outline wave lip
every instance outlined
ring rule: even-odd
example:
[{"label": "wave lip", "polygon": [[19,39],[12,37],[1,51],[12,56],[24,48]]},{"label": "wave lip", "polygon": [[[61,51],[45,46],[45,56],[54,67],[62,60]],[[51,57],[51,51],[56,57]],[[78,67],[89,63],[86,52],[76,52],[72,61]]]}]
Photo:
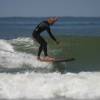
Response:
[{"label": "wave lip", "polygon": [[7,51],[5,50],[13,52],[14,50],[13,45],[12,47],[9,43],[8,44],[6,40],[0,40],[0,50],[4,51],[3,50]]}]

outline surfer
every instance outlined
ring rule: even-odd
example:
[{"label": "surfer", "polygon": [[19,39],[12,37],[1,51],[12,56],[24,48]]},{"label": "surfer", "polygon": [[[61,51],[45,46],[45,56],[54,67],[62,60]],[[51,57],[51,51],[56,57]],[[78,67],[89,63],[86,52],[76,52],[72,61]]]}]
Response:
[{"label": "surfer", "polygon": [[48,18],[47,20],[43,21],[39,24],[37,25],[32,34],[33,39],[35,39],[40,45],[38,52],[37,59],[40,60],[41,60],[40,56],[42,51],[44,51],[44,56],[46,56],[42,59],[47,60],[54,60],[54,58],[49,56],[48,57],[47,48],[47,43],[44,39],[40,34],[44,31],[47,31],[51,38],[58,44],[59,44],[59,43],[53,35],[51,31],[50,26],[54,24],[58,19],[59,18],[55,17],[53,18]]}]

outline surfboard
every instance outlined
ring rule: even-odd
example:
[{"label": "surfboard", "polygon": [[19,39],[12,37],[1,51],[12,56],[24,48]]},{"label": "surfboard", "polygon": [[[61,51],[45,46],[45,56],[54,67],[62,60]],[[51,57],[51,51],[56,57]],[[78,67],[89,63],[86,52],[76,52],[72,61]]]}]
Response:
[{"label": "surfboard", "polygon": [[67,62],[74,61],[76,59],[74,58],[55,58],[55,60],[50,60],[40,59],[40,61],[45,62]]}]

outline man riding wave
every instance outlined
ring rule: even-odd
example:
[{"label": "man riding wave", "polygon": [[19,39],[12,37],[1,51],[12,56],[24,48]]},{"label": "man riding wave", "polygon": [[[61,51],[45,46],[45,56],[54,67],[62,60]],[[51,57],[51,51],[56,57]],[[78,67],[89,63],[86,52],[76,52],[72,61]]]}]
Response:
[{"label": "man riding wave", "polygon": [[33,39],[35,39],[40,45],[37,57],[38,60],[41,60],[40,56],[42,51],[44,51],[44,57],[45,55],[44,60],[54,60],[54,58],[53,58],[49,56],[48,57],[47,48],[47,43],[44,39],[40,34],[45,31],[47,31],[50,37],[58,44],[59,44],[59,43],[53,35],[51,31],[50,26],[54,24],[58,19],[59,18],[56,17],[52,18],[48,18],[47,20],[43,21],[39,24],[37,25],[32,34]]}]

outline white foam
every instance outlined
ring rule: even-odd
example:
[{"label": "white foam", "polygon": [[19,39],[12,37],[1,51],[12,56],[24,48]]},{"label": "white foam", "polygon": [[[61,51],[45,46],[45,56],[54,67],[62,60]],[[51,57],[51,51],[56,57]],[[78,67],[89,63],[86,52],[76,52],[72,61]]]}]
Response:
[{"label": "white foam", "polygon": [[[57,96],[63,96],[67,98],[80,99],[84,99],[84,100],[88,99],[92,99],[97,100],[95,99],[100,99],[100,72],[81,72],[77,74],[71,73],[64,74],[56,73],[48,73],[42,74],[44,73],[40,73],[30,72],[32,73],[27,72],[25,73],[19,73],[15,74],[5,73],[0,73],[0,99],[4,98],[9,99],[23,98],[34,99],[43,99],[54,98]],[[37,67],[45,68],[53,66],[50,63],[48,67],[47,65],[49,64],[47,63],[40,62],[36,60],[36,57],[31,54],[24,53],[20,52],[16,52],[11,44],[10,44],[5,40],[0,40],[0,66],[10,68],[22,67],[23,64],[29,65],[32,67],[34,67],[39,68]]]},{"label": "white foam", "polygon": [[10,43],[9,45],[6,40],[0,40],[0,50],[7,50],[13,52],[14,50],[12,45],[11,47]]},{"label": "white foam", "polygon": [[[37,60],[36,56],[32,55],[33,54],[29,54],[22,52],[24,53],[20,52],[17,52],[14,50],[12,45],[8,43],[7,43],[6,39],[5,41],[1,40],[3,41],[0,41],[0,66],[10,68],[23,67],[23,65],[29,65],[31,67],[36,67],[34,68],[40,67],[44,68],[45,67],[49,67],[49,68],[53,65],[49,63],[43,62],[41,62]],[[49,66],[47,65],[49,64]]]},{"label": "white foam", "polygon": [[37,42],[33,41],[35,40],[27,37],[27,38],[22,37],[24,38],[21,37],[17,37],[19,38],[13,39],[10,41],[11,43],[20,45],[20,44],[25,46],[23,47],[28,47],[33,48],[34,46],[34,49],[37,49]]},{"label": "white foam", "polygon": [[95,99],[100,99],[100,72],[83,72],[76,74],[71,73],[63,74],[64,75],[57,73],[52,73],[44,74],[36,73],[32,72],[30,73],[26,72],[28,73],[20,74],[19,73],[14,75],[12,74],[8,74],[4,73],[0,74],[0,98],[4,98],[13,99],[19,98],[36,99],[42,99],[55,98],[57,96],[63,96],[67,98],[80,99],[84,99],[84,100],[88,99],[92,99],[97,100]]},{"label": "white foam", "polygon": [[34,43],[34,42],[31,38],[27,38],[19,37],[15,39],[12,39],[11,42],[14,43],[20,43],[18,42],[23,43],[27,43],[33,45]]}]

